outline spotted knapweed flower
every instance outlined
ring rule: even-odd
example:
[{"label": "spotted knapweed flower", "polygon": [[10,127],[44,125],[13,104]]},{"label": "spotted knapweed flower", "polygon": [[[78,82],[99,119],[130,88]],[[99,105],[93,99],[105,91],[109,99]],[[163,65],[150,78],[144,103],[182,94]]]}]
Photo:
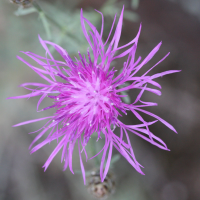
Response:
[{"label": "spotted knapweed flower", "polygon": [[[148,85],[152,85],[161,88],[161,86],[153,80],[164,75],[179,72],[178,70],[171,70],[151,75],[147,75],[150,71],[167,57],[169,53],[165,56],[157,63],[141,76],[137,76],[137,72],[154,56],[161,46],[161,41],[141,62],[141,57],[135,60],[135,54],[141,29],[141,25],[135,38],[127,44],[120,47],[118,45],[120,39],[122,27],[123,13],[123,8],[113,36],[110,40],[111,34],[115,23],[116,15],[109,34],[105,42],[102,39],[104,23],[103,15],[99,12],[102,17],[102,25],[100,33],[92,23],[83,17],[82,9],[80,18],[82,29],[86,39],[88,42],[93,54],[92,60],[88,48],[87,56],[79,54],[79,58],[72,59],[65,49],[54,43],[42,40],[39,36],[40,42],[46,52],[46,56],[42,57],[31,52],[23,52],[41,66],[41,68],[32,65],[20,57],[18,58],[32,69],[48,83],[25,83],[20,85],[32,92],[23,96],[9,97],[13,99],[26,98],[37,96],[41,96],[37,105],[37,112],[41,102],[46,98],[52,98],[54,104],[40,110],[41,112],[51,108],[56,108],[55,114],[44,118],[36,119],[20,123],[14,126],[19,126],[47,119],[49,121],[39,130],[40,132],[30,145],[31,153],[36,151],[52,141],[57,139],[57,145],[55,149],[47,160],[43,167],[46,170],[57,153],[62,150],[61,161],[64,161],[64,171],[68,166],[73,174],[72,163],[72,156],[74,147],[76,142],[78,143],[78,148],[82,173],[85,182],[85,171],[80,153],[84,152],[87,160],[87,154],[85,148],[93,133],[97,133],[97,140],[104,135],[105,145],[96,156],[102,152],[102,157],[100,165],[100,175],[102,182],[108,171],[111,159],[113,146],[118,150],[121,155],[142,175],[141,166],[137,161],[134,154],[129,137],[128,132],[131,132],[154,145],[165,150],[169,150],[164,142],[150,131],[149,126],[159,121],[175,132],[174,127],[158,116],[142,109],[149,106],[156,106],[156,103],[142,101],[141,97],[144,91],[146,91],[161,95],[159,90],[150,88]],[[139,94],[133,103],[129,104],[122,102],[122,92],[131,89],[139,89]],[[141,124],[131,125],[126,125],[119,120],[118,116],[126,115],[127,111],[131,111],[141,122]],[[111,62],[127,55],[127,62],[124,63],[122,72],[117,76],[114,68],[110,69]],[[55,60],[47,46],[49,45],[53,46],[57,52],[61,55],[64,61]],[[146,114],[156,119],[150,122],[145,121],[140,113]],[[46,138],[34,147],[32,146],[46,133]],[[118,126],[120,130],[120,134],[116,135],[113,130]],[[116,51],[127,48],[122,54],[115,55]],[[85,23],[90,26],[90,30],[86,30]],[[124,86],[125,82],[129,82],[129,86]],[[34,85],[35,89],[27,88]]]}]

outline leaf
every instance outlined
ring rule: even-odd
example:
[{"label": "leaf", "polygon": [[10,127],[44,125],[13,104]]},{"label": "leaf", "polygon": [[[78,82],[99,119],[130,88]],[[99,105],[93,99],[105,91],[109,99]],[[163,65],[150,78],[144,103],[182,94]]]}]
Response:
[{"label": "leaf", "polygon": [[129,11],[125,10],[124,14],[124,18],[130,21],[135,21],[133,22],[139,21],[139,15],[136,13],[132,11]]},{"label": "leaf", "polygon": [[137,9],[139,6],[139,0],[132,0],[131,2],[131,6],[133,9]]},{"label": "leaf", "polygon": [[124,97],[121,97],[123,101],[127,104],[130,104],[131,102],[131,100],[129,96],[125,91],[121,91],[122,96],[123,95],[128,95]]},{"label": "leaf", "polygon": [[111,164],[112,165],[117,162],[120,158],[121,156],[119,154],[115,154],[113,157],[112,155]]}]

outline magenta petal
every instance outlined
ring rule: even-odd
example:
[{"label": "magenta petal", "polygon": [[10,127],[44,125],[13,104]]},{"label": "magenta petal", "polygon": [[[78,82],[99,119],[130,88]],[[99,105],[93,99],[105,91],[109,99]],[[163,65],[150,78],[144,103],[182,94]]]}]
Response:
[{"label": "magenta petal", "polygon": [[118,23],[116,28],[115,33],[111,42],[111,46],[112,45],[114,41],[114,45],[113,50],[116,50],[120,39],[122,27],[123,19],[124,5],[123,8],[121,12],[121,15],[120,15]]},{"label": "magenta petal", "polygon": [[19,86],[22,87],[23,87],[28,85],[40,87],[48,87],[50,86],[45,84],[39,83],[24,83]]},{"label": "magenta petal", "polygon": [[28,98],[40,95],[41,94],[43,93],[40,91],[36,91],[38,92],[34,92],[29,94],[19,96],[9,97],[6,99],[17,99],[24,98]]},{"label": "magenta petal", "polygon": [[49,157],[43,167],[44,169],[45,172],[46,170],[53,159],[63,146],[63,145],[65,138],[64,136],[62,139],[54,150]]},{"label": "magenta petal", "polygon": [[144,110],[137,108],[136,107],[137,110],[142,112],[153,117],[157,119],[169,128],[176,133],[177,133],[177,132],[174,127],[164,120],[158,116],[145,110]]},{"label": "magenta petal", "polygon": [[53,118],[53,116],[49,116],[47,117],[41,118],[27,121],[19,123],[15,125],[12,126],[15,127],[27,124],[36,122],[50,118]]},{"label": "magenta petal", "polygon": [[99,11],[95,9],[96,12],[100,13],[102,17],[102,21],[101,32],[101,38],[102,38],[104,26],[104,19],[103,14]]},{"label": "magenta petal", "polygon": [[148,73],[155,67],[160,63],[167,57],[169,57],[167,56],[171,53],[170,52],[166,55],[158,62],[146,72],[141,76],[144,76]]},{"label": "magenta petal", "polygon": [[180,72],[182,70],[169,70],[167,71],[155,74],[152,76],[151,77],[152,79],[156,78],[161,77],[168,74]]},{"label": "magenta petal", "polygon": [[93,46],[88,35],[85,27],[83,13],[82,8],[81,11],[80,16],[82,29],[85,36],[85,37],[90,45],[93,50]]},{"label": "magenta petal", "polygon": [[110,144],[110,146],[108,154],[108,156],[106,164],[104,171],[102,182],[103,182],[108,172],[111,160],[112,153],[113,143],[111,139]]},{"label": "magenta petal", "polygon": [[133,104],[137,103],[140,99],[146,88],[146,85],[145,85],[140,92]]},{"label": "magenta petal", "polygon": [[105,146],[101,161],[100,168],[100,174],[101,180],[103,183],[104,177],[104,172],[103,171],[104,167],[104,163],[106,156],[107,151],[109,144],[108,138],[105,137]]}]

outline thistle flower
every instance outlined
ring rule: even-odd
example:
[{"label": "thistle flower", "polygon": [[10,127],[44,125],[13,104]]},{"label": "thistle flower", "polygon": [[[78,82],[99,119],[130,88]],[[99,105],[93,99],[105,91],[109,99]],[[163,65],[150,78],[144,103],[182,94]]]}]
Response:
[{"label": "thistle flower", "polygon": [[[102,139],[103,134],[105,138],[105,144],[102,149],[96,156],[103,152],[100,167],[100,173],[101,181],[104,180],[108,172],[111,159],[113,146],[118,150],[121,155],[140,173],[143,174],[141,167],[134,154],[129,137],[128,132],[131,132],[154,145],[165,150],[169,150],[164,142],[149,130],[149,126],[159,121],[175,132],[174,127],[158,116],[143,109],[149,106],[156,106],[156,103],[142,101],[141,97],[144,91],[146,91],[161,95],[160,91],[147,86],[151,85],[162,88],[154,79],[164,75],[179,72],[178,70],[171,70],[151,75],[147,75],[150,71],[167,57],[169,53],[165,56],[145,73],[141,76],[137,76],[137,72],[154,56],[161,46],[161,41],[141,62],[141,56],[135,61],[135,54],[141,29],[141,25],[135,38],[127,44],[120,47],[118,45],[121,35],[123,15],[124,8],[123,8],[113,36],[109,45],[106,47],[110,38],[116,18],[115,16],[110,32],[105,43],[102,39],[104,24],[103,14],[98,11],[102,17],[102,25],[100,33],[92,23],[83,17],[82,9],[80,18],[82,29],[92,51],[94,58],[92,62],[89,50],[87,52],[87,56],[79,54],[79,59],[72,60],[67,51],[58,45],[48,41],[44,41],[39,37],[40,42],[46,52],[46,57],[42,57],[31,52],[23,52],[41,66],[41,68],[35,67],[18,56],[18,59],[27,65],[47,82],[47,84],[37,83],[25,83],[20,85],[32,92],[23,96],[9,97],[13,99],[26,98],[37,96],[41,96],[37,105],[37,112],[41,102],[46,98],[50,98],[54,100],[53,104],[39,111],[44,111],[51,108],[57,108],[54,115],[43,118],[31,120],[14,125],[19,126],[47,119],[49,121],[39,130],[40,132],[30,145],[31,153],[35,152],[47,144],[54,140],[58,141],[57,145],[55,149],[47,160],[43,167],[45,171],[57,153],[62,149],[61,163],[64,160],[64,171],[68,166],[73,174],[72,161],[72,156],[74,147],[77,140],[81,169],[85,183],[85,172],[82,160],[81,153],[84,152],[87,160],[87,153],[85,148],[91,136],[94,132],[98,133],[97,140]],[[121,92],[132,89],[139,89],[139,94],[133,103],[129,104],[122,102]],[[126,115],[127,111],[131,111],[141,122],[141,124],[131,125],[126,125],[119,120],[118,116]],[[116,71],[114,68],[110,69],[111,62],[127,55],[128,58],[124,65],[121,74],[115,75]],[[61,55],[64,61],[55,60],[48,48],[47,45],[53,46],[57,52]],[[148,114],[156,120],[149,122],[144,120],[140,113]],[[34,147],[33,146],[46,133],[48,137]],[[119,55],[115,56],[116,51],[129,47],[129,48]],[[117,126],[121,131],[119,136],[113,132]],[[122,87],[127,81],[132,82],[129,86]],[[85,23],[89,24],[90,30],[86,30]],[[35,89],[26,87],[34,85]],[[62,82],[57,80],[58,77],[62,79]],[[51,133],[47,133],[48,129]]]}]

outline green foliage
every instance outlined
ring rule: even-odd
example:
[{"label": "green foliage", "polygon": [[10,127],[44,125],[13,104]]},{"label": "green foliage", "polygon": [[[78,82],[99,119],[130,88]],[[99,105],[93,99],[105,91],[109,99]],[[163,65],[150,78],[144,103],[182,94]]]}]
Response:
[{"label": "green foliage", "polygon": [[131,5],[133,9],[137,9],[139,6],[139,0],[131,0]]},{"label": "green foliage", "polygon": [[131,21],[135,22],[133,21],[139,21],[139,15],[137,13],[130,11],[125,11],[124,14],[124,18],[130,21]]},{"label": "green foliage", "polygon": [[[15,14],[15,15],[20,16],[27,15],[38,11],[39,19],[40,19],[43,25],[44,29],[46,33],[46,39],[50,40],[68,49],[68,53],[72,56],[77,55],[77,51],[78,49],[81,53],[85,53],[88,47],[88,44],[82,32],[80,24],[80,9],[75,6],[82,0],[78,0],[73,3],[67,2],[67,5],[64,11],[58,8],[60,6],[53,5],[49,3],[40,2],[40,6],[35,0],[33,3],[33,7],[27,8],[19,7]],[[104,4],[99,10],[104,14],[105,18],[111,17],[113,18],[116,13],[120,14],[124,2],[118,2],[115,0],[107,0]],[[101,19],[101,15],[97,12],[92,9],[88,9],[84,11],[84,16],[88,19],[100,30]],[[124,13],[124,18],[131,21],[137,21],[139,18],[136,12],[125,10]],[[51,52],[55,51],[51,47]],[[105,32],[109,32],[106,29]],[[133,4],[136,5],[136,2]]]},{"label": "green foliage", "polygon": [[23,7],[19,7],[17,11],[16,10],[14,14],[17,16],[20,16],[27,15],[38,11],[33,7],[28,8],[24,9]]}]

